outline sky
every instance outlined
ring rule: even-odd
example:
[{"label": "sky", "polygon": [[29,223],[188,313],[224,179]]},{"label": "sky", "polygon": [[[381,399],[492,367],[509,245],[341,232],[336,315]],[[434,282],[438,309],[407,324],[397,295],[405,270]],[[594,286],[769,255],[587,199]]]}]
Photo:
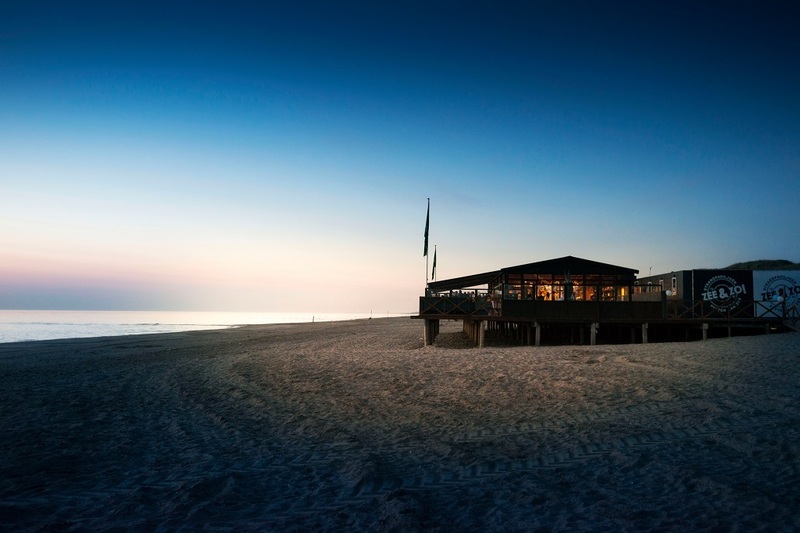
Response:
[{"label": "sky", "polygon": [[570,255],[637,269],[641,276],[685,269],[713,268],[754,259],[800,259],[800,4],[780,1],[554,2],[335,1],[51,2],[0,2],[0,308],[404,313],[416,311],[433,259],[422,257],[426,207],[430,197],[430,249],[437,248],[437,280]]}]

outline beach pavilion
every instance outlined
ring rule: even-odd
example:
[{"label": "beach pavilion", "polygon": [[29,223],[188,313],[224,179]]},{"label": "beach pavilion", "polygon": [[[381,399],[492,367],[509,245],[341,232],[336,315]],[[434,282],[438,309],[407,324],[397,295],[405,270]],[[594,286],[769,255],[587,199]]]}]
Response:
[{"label": "beach pavilion", "polygon": [[635,341],[639,329],[645,343],[647,339],[647,322],[664,316],[661,301],[633,301],[633,290],[638,270],[570,256],[503,268],[498,270],[428,283],[425,295],[420,298],[419,319],[425,320],[424,335],[426,345],[433,344],[439,329],[439,320],[462,320],[465,331],[479,346],[483,346],[485,331],[495,330],[515,337],[525,343],[540,345],[543,333],[547,335],[555,342],[584,342],[584,336],[588,333],[591,344],[595,343],[598,330],[603,325],[625,328]]},{"label": "beach pavilion", "polygon": [[788,306],[784,299],[759,301],[751,296],[753,272],[734,270],[697,271],[712,281],[721,279],[742,282],[740,289],[724,288],[725,296],[736,295],[736,305],[719,306],[712,297],[724,289],[693,291],[690,298],[684,286],[675,295],[678,276],[673,278],[672,289],[665,289],[663,282],[642,284],[636,277],[638,270],[569,256],[504,268],[499,270],[432,282],[427,285],[425,295],[420,298],[419,315],[411,317],[424,320],[424,341],[426,345],[434,344],[441,320],[461,320],[465,333],[479,346],[483,346],[486,332],[496,333],[526,344],[574,344],[596,344],[599,335],[602,342],[618,343],[654,340],[689,340],[699,334],[705,340],[711,330],[732,336],[734,329],[745,334],[798,330],[800,322],[796,306]]}]

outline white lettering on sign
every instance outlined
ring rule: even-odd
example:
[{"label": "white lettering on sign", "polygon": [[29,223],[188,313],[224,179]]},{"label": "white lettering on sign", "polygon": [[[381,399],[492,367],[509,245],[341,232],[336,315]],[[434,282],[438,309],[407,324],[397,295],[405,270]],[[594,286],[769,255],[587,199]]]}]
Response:
[{"label": "white lettering on sign", "polygon": [[738,283],[735,279],[726,275],[718,275],[711,278],[705,285],[702,294],[703,300],[709,302],[713,308],[719,311],[727,311],[736,308],[741,302],[743,295],[747,294],[746,286]]},{"label": "white lettering on sign", "polygon": [[763,301],[774,301],[781,297],[789,306],[795,305],[800,295],[800,285],[796,280],[789,276],[785,275],[776,275],[769,279],[762,288],[761,297]]}]

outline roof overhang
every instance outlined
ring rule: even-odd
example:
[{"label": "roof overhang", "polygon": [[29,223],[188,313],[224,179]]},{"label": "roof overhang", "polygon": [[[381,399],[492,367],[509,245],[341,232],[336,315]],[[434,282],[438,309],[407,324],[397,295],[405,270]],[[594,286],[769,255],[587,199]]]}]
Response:
[{"label": "roof overhang", "polygon": [[482,285],[487,285],[498,276],[501,274],[501,271],[495,271],[438,281],[428,283],[429,289],[433,292],[439,292],[476,287]]}]

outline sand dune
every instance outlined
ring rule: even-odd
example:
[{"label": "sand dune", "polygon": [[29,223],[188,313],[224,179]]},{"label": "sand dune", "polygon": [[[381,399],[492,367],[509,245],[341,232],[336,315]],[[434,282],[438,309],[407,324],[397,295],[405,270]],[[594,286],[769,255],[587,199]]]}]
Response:
[{"label": "sand dune", "polygon": [[406,319],[382,319],[337,323],[255,326],[231,330],[0,345],[0,521],[7,530],[175,529],[436,531],[499,530],[783,530],[800,529],[800,333],[650,345],[540,347],[500,346],[476,349],[463,340],[457,323],[444,323],[436,346],[422,347],[422,323]]}]

